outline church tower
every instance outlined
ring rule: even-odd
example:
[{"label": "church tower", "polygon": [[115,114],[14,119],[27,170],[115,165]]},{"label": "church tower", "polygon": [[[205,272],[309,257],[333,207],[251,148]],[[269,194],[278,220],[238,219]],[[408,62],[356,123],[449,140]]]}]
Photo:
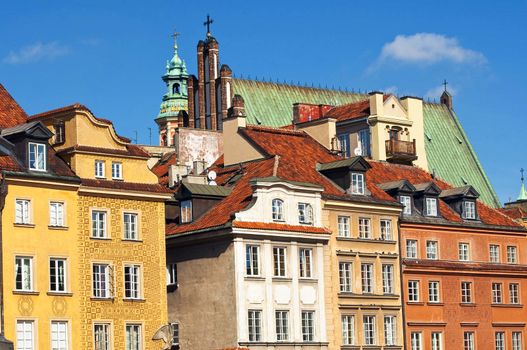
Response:
[{"label": "church tower", "polygon": [[175,140],[176,132],[179,127],[185,127],[189,126],[188,107],[188,76],[186,65],[183,59],[178,55],[177,36],[180,34],[174,33],[174,53],[172,59],[166,63],[166,73],[161,77],[167,86],[167,91],[164,95],[160,108],[160,111],[155,120],[159,127],[160,146],[175,146],[176,142]]}]

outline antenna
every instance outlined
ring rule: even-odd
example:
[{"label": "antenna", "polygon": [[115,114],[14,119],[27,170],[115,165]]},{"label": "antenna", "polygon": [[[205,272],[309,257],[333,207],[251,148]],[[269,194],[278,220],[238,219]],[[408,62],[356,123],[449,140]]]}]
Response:
[{"label": "antenna", "polygon": [[138,134],[137,130],[134,130],[135,136],[135,144],[138,144]]},{"label": "antenna", "polygon": [[150,127],[148,128],[149,132],[149,145],[152,145],[152,128]]}]

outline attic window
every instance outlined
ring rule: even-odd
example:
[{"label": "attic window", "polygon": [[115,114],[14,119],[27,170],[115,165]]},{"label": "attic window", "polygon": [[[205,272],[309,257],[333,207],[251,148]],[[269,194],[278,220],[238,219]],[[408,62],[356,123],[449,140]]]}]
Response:
[{"label": "attic window", "polygon": [[351,176],[352,180],[351,187],[351,193],[354,194],[363,195],[364,193],[364,174],[360,173],[352,173]]},{"label": "attic window", "polygon": [[476,206],[474,201],[468,201],[468,200],[463,202],[463,216],[465,219],[474,220],[476,219]]},{"label": "attic window", "polygon": [[272,202],[272,219],[275,221],[284,221],[283,208],[283,201],[280,199],[273,199]]},{"label": "attic window", "polygon": [[311,205],[307,203],[298,203],[298,213],[299,223],[304,224],[313,224],[313,210]]},{"label": "attic window", "polygon": [[65,142],[65,127],[63,122],[54,125],[54,132],[55,136],[54,138],[55,144],[60,144]]},{"label": "attic window", "polygon": [[188,223],[192,221],[192,201],[190,200],[185,200],[181,202],[181,223]]},{"label": "attic window", "polygon": [[425,215],[428,216],[437,216],[437,200],[438,199],[434,198],[427,197],[425,200]]},{"label": "attic window", "polygon": [[403,206],[403,214],[406,215],[411,215],[412,213],[411,197],[406,195],[403,195],[399,196],[399,201]]},{"label": "attic window", "polygon": [[29,161],[29,169],[39,171],[46,171],[46,147],[44,144],[30,143],[28,144],[29,151],[29,155],[28,159]]}]

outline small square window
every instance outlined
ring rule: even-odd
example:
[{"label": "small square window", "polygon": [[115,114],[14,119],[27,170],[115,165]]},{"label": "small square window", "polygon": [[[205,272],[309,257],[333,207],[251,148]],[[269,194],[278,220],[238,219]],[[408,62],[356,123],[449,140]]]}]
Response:
[{"label": "small square window", "polygon": [[360,173],[352,173],[351,176],[352,180],[351,193],[353,194],[362,195],[365,193],[364,174]]},{"label": "small square window", "polygon": [[463,215],[465,219],[469,219],[472,220],[476,219],[476,205],[474,201],[464,201],[463,204]]},{"label": "small square window", "polygon": [[44,144],[32,143],[28,143],[29,153],[29,169],[37,171],[46,171],[46,147]]},{"label": "small square window", "polygon": [[428,216],[437,216],[437,199],[435,198],[431,198],[427,197],[425,202],[426,206],[425,211],[425,215]]},{"label": "small square window", "polygon": [[105,162],[101,160],[96,160],[95,163],[95,177],[98,178],[105,178]]},{"label": "small square window", "polygon": [[118,162],[112,162],[112,179],[119,180],[123,179],[122,174],[122,163]]}]

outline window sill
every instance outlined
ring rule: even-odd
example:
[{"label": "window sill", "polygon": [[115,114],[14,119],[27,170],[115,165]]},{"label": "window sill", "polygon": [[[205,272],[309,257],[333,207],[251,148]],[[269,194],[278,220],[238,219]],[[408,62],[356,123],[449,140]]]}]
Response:
[{"label": "window sill", "polygon": [[416,301],[407,301],[406,304],[408,305],[423,306],[426,304],[424,302]]},{"label": "window sill", "polygon": [[140,298],[123,298],[123,301],[126,302],[137,302],[142,303],[146,302],[146,299]]},{"label": "window sill", "polygon": [[522,308],[523,306],[523,304],[513,304],[497,303],[493,303],[492,302],[491,307],[506,308]]},{"label": "window sill", "polygon": [[385,240],[370,238],[358,238],[350,237],[336,236],[337,240],[340,241],[360,242],[378,243],[385,244],[395,244],[398,243],[394,240]]},{"label": "window sill", "polygon": [[93,295],[90,299],[93,301],[112,301],[115,299],[112,297],[93,297]]},{"label": "window sill", "polygon": [[106,180],[106,177],[96,176],[95,175],[95,179],[102,180]]},{"label": "window sill", "polygon": [[48,291],[46,294],[49,296],[66,296],[70,297],[73,296],[73,293],[69,292],[62,292],[52,291]]},{"label": "window sill", "polygon": [[15,227],[26,228],[35,228],[35,224],[27,223],[16,223],[15,221],[14,225]]},{"label": "window sill", "polygon": [[265,281],[265,277],[259,276],[245,276],[245,280],[260,281]]},{"label": "window sill", "polygon": [[476,307],[476,303],[465,303],[462,302],[461,301],[460,306],[467,307]]},{"label": "window sill", "polygon": [[291,282],[292,280],[292,278],[290,277],[273,276],[272,278],[273,282]]},{"label": "window sill", "polygon": [[430,306],[444,306],[444,303],[442,302],[427,302],[427,305]]},{"label": "window sill", "polygon": [[13,294],[18,295],[31,295],[38,296],[40,293],[37,291],[29,291],[17,290],[13,290]]},{"label": "window sill", "polygon": [[134,239],[122,238],[122,241],[127,242],[132,242],[141,243],[144,241],[140,239]]},{"label": "window sill", "polygon": [[299,280],[299,282],[310,283],[317,283],[318,281],[319,280],[313,277],[300,277]]},{"label": "window sill", "polygon": [[52,225],[48,225],[48,229],[53,230],[67,230],[70,228],[67,226],[62,226]]},{"label": "window sill", "polygon": [[96,237],[90,236],[90,239],[93,240],[107,241],[111,241],[111,238],[109,237]]},{"label": "window sill", "polygon": [[125,180],[122,178],[112,178],[113,181],[117,181],[122,182]]}]

